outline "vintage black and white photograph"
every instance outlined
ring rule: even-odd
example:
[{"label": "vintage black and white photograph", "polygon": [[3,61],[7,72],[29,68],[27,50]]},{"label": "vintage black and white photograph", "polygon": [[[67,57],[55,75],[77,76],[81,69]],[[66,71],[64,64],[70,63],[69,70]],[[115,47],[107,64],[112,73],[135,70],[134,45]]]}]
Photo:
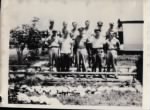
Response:
[{"label": "vintage black and white photograph", "polygon": [[9,1],[10,9],[7,10],[9,14],[9,20],[7,25],[9,26],[9,62],[8,85],[8,104],[23,104],[46,105],[69,105],[92,106],[127,106],[140,107],[142,106],[143,92],[143,29],[144,22],[143,15],[143,0],[14,0]]}]

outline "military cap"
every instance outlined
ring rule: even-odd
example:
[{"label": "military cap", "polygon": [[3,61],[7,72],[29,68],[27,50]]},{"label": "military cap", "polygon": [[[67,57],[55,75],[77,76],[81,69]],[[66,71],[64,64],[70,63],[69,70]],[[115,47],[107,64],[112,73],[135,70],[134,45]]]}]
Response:
[{"label": "military cap", "polygon": [[53,30],[52,33],[55,34],[58,32],[55,30]]},{"label": "military cap", "polygon": [[100,27],[101,25],[102,27],[103,23],[102,21],[98,21],[97,23]]},{"label": "military cap", "polygon": [[114,24],[115,23],[111,22],[108,24],[113,26]]},{"label": "military cap", "polygon": [[80,32],[83,32],[84,28],[82,27],[78,28],[79,33]]},{"label": "military cap", "polygon": [[94,32],[97,33],[95,32],[100,32],[100,30],[99,29],[95,29]]},{"label": "military cap", "polygon": [[49,23],[54,23],[54,20],[50,20]]}]

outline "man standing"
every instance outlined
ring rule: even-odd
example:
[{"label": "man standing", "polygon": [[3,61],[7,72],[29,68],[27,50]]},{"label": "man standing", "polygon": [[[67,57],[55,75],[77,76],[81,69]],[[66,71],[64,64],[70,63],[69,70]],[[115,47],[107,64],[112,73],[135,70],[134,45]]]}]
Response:
[{"label": "man standing", "polygon": [[109,24],[109,28],[106,33],[106,39],[108,39],[110,35],[111,32],[114,32],[114,23],[112,22],[110,23]]},{"label": "man standing", "polygon": [[45,48],[47,52],[48,45],[47,40],[51,38],[53,29],[54,27],[54,21],[52,20],[50,20],[49,25],[49,30],[48,28],[47,35],[49,37],[46,37],[42,38],[42,52],[44,55],[45,52]]},{"label": "man standing", "polygon": [[70,66],[71,58],[73,54],[73,40],[70,38],[69,33],[67,30],[64,30],[64,32],[62,38],[59,40],[60,48],[61,64],[61,71],[69,71]]},{"label": "man standing", "polygon": [[87,20],[85,22],[84,32],[84,36],[87,37],[88,41],[86,45],[87,50],[88,54],[88,59],[89,67],[91,67],[92,61],[92,51],[91,42],[90,42],[93,36],[92,37],[92,33],[89,28],[90,26],[90,22],[91,21]]},{"label": "man standing", "polygon": [[[71,31],[70,36],[72,39],[74,43],[75,44],[75,40],[79,33],[78,32],[77,27],[77,23],[76,22],[72,22],[72,25],[73,29]],[[73,56],[72,61],[75,67],[77,64],[77,56],[76,58],[77,49],[75,45],[74,45],[73,46]]]},{"label": "man standing", "polygon": [[[116,66],[115,68],[117,56],[117,51],[120,47],[120,43],[118,39],[116,38],[117,34],[116,32],[110,32],[110,36],[109,37],[106,41],[106,43],[108,46],[108,50],[106,54],[106,61],[108,73],[110,70],[110,66],[112,66],[114,72],[116,72]],[[117,74],[115,76],[117,79]]]},{"label": "man standing", "polygon": [[59,70],[59,37],[57,35],[57,31],[55,30],[52,31],[52,35],[53,36],[49,37],[48,42],[49,51],[48,49],[49,57],[50,70],[53,70],[54,65],[54,63],[57,69],[58,72]]},{"label": "man standing", "polygon": [[87,71],[88,65],[88,55],[86,46],[87,44],[88,38],[84,36],[84,32],[83,34],[84,28],[79,28],[78,31],[79,29],[79,34],[76,39],[75,42],[75,44],[77,48],[77,71],[81,71],[80,66],[82,62],[82,69],[83,71]]},{"label": "man standing", "polygon": [[101,72],[103,59],[104,57],[103,44],[105,43],[105,39],[101,37],[100,36],[100,30],[99,29],[95,29],[95,31],[94,29],[95,35],[92,41],[92,50],[93,60],[92,59],[93,63],[92,71],[95,72],[96,72],[97,65],[99,68],[99,72]]}]

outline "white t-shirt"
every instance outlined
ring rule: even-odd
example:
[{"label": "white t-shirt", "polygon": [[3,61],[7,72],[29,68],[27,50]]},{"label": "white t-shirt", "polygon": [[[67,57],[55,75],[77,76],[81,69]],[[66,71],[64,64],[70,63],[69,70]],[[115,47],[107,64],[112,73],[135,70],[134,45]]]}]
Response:
[{"label": "white t-shirt", "polygon": [[93,48],[103,48],[103,43],[104,45],[105,41],[104,37],[99,36],[101,37],[97,38],[93,37],[92,41],[91,39],[92,47]]},{"label": "white t-shirt", "polygon": [[67,53],[65,54],[71,53],[72,50],[70,49],[72,49],[73,41],[70,37],[69,35],[67,38],[62,38],[59,40],[60,46],[61,44],[60,52],[63,53]]}]

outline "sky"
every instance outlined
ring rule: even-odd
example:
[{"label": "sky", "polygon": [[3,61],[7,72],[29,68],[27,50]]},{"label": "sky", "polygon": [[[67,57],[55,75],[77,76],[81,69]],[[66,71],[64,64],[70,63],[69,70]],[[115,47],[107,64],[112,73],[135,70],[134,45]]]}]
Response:
[{"label": "sky", "polygon": [[[10,29],[20,25],[23,24],[30,24],[32,20],[33,17],[39,17],[40,19],[39,23],[36,25],[42,30],[48,29],[49,21],[51,19],[55,20],[55,29],[61,30],[63,21],[67,21],[69,26],[70,27],[71,27],[71,23],[72,21],[76,21],[78,22],[78,26],[84,26],[84,21],[86,20],[90,20],[90,24],[91,24],[90,28],[93,29],[96,27],[96,22],[99,21],[103,21],[104,25],[103,26],[103,33],[104,31],[105,33],[108,28],[109,24],[109,22],[114,22],[115,24],[115,29],[117,25],[118,24],[116,24],[119,17],[122,20],[143,20],[143,5],[142,0],[9,0],[5,8],[9,16],[8,24],[10,27]],[[125,24],[124,26],[123,24],[124,34],[124,38],[125,44],[134,44],[141,45],[142,47],[143,41],[143,24]]]}]

